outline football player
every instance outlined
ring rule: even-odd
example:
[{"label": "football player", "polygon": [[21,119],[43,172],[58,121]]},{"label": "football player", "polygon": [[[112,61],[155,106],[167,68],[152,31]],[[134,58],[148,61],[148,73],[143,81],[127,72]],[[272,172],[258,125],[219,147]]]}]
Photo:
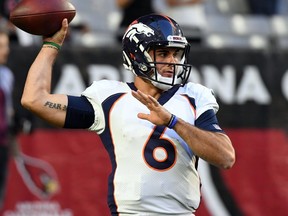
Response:
[{"label": "football player", "polygon": [[191,216],[199,206],[200,200],[200,180],[197,170],[199,157],[214,165],[226,169],[231,168],[235,161],[235,153],[231,141],[218,124],[216,113],[218,109],[218,105],[211,89],[195,83],[187,82],[191,68],[187,62],[190,47],[179,25],[172,19],[166,16],[157,14],[151,14],[139,18],[130,25],[124,35],[122,40],[124,65],[128,70],[133,72],[135,76],[134,82],[126,83],[118,81],[106,80],[95,81],[78,97],[66,95],[50,94],[52,67],[60,48],[64,41],[68,27],[67,19],[63,20],[62,27],[54,36],[44,38],[44,44],[29,71],[21,102],[23,106],[53,125],[66,128],[85,128],[95,132],[99,135],[109,154],[112,165],[112,171],[108,183],[108,204],[112,215],[163,215]]}]

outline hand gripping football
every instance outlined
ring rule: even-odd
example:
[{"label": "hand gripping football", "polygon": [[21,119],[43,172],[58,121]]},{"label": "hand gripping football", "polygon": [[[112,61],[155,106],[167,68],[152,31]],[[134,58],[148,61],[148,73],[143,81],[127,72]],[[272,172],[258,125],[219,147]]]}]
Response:
[{"label": "hand gripping football", "polygon": [[67,18],[70,23],[76,14],[76,10],[74,6],[67,0],[21,0],[16,6],[10,13],[10,21],[16,26],[24,31],[34,35],[40,35],[47,36],[52,35],[60,29],[62,24],[62,19]]}]

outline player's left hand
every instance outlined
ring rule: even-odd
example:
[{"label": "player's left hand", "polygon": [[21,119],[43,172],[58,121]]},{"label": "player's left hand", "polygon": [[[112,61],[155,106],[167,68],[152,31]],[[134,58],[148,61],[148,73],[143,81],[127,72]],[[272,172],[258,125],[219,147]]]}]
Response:
[{"label": "player's left hand", "polygon": [[150,110],[150,114],[140,113],[137,114],[138,118],[142,119],[147,120],[156,125],[162,125],[167,126],[171,117],[171,113],[164,108],[156,99],[149,95],[145,94],[139,90],[135,91],[132,91],[132,95],[143,104]]}]

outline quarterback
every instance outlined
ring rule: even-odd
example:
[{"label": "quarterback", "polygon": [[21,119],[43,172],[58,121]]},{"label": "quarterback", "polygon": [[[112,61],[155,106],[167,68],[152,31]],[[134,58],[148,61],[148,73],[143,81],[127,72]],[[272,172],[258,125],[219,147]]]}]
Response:
[{"label": "quarterback", "polygon": [[126,83],[118,81],[106,80],[94,81],[79,97],[67,95],[51,94],[50,89],[53,64],[67,33],[68,26],[67,19],[63,20],[62,27],[54,36],[44,38],[43,46],[29,70],[21,102],[23,106],[53,125],[65,128],[79,128],[94,131],[99,135],[109,155],[112,165],[112,170],[108,182],[108,204],[112,215],[167,216],[167,215],[192,216],[199,206],[201,196],[200,189],[200,180],[197,170],[199,157],[218,167],[226,169],[231,168],[235,162],[235,153],[231,141],[219,125],[216,115],[219,107],[211,89],[198,84],[187,82],[191,68],[187,61],[190,47],[179,25],[172,19],[166,16],[158,14],[151,14],[139,18],[130,24],[122,39],[124,67],[135,74],[134,82]]}]

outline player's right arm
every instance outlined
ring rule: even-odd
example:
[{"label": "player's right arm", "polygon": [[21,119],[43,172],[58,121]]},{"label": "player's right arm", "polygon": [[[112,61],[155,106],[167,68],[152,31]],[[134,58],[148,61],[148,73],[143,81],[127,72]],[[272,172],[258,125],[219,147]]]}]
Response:
[{"label": "player's right arm", "polygon": [[[67,95],[51,94],[51,86],[52,68],[58,54],[58,50],[50,46],[46,46],[44,45],[31,66],[29,70],[24,88],[23,94],[21,100],[21,104],[26,108],[35,114],[49,123],[55,126],[59,127],[63,127],[65,122],[68,99]],[[68,23],[66,19],[62,22],[62,28],[56,33],[52,37],[44,38],[44,42],[45,41],[53,42],[57,44],[62,45],[68,30]]]}]

